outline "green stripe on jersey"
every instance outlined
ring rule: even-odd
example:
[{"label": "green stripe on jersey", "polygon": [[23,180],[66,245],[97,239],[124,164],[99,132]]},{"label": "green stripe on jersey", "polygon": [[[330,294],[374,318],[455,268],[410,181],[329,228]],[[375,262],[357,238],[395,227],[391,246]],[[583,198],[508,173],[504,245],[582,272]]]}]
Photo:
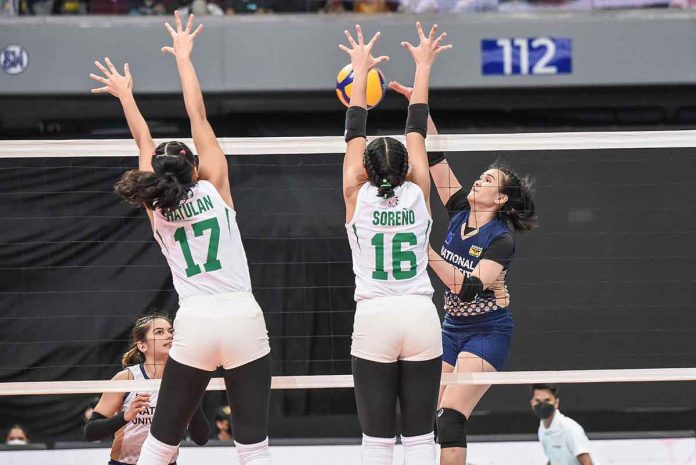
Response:
[{"label": "green stripe on jersey", "polygon": [[432,220],[428,220],[428,224],[426,228],[425,235],[425,239],[426,239],[425,243],[426,249],[429,242],[428,240],[428,236],[431,224],[432,224]]},{"label": "green stripe on jersey", "polygon": [[155,230],[156,233],[160,240],[160,242],[164,247],[168,254],[168,249],[159,231],[157,230]]},{"label": "green stripe on jersey", "polygon": [[359,238],[357,234],[357,229],[355,224],[353,224],[352,227],[359,249],[361,249],[359,241]]},{"label": "green stripe on jersey", "polygon": [[229,215],[229,209],[227,208],[225,208],[226,216],[228,227],[228,233],[231,239],[231,227]]}]

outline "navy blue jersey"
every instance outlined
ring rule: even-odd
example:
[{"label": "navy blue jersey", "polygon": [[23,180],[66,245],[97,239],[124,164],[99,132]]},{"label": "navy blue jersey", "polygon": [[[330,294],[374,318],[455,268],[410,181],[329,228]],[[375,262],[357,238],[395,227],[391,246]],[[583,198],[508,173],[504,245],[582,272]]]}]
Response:
[{"label": "navy blue jersey", "polygon": [[[453,213],[448,228],[446,238],[441,248],[440,253],[444,260],[455,267],[466,276],[469,277],[481,259],[488,258],[486,252],[494,241],[506,240],[512,242],[512,234],[507,224],[497,217],[480,228],[467,232],[466,227],[470,212],[469,207]],[[495,310],[507,308],[509,299],[505,282],[510,256],[504,261],[494,260],[504,265],[501,275],[493,285],[483,291],[471,302],[463,302],[458,296],[447,289],[445,293],[445,308],[447,319],[453,319],[452,323],[459,319],[483,314]]]}]

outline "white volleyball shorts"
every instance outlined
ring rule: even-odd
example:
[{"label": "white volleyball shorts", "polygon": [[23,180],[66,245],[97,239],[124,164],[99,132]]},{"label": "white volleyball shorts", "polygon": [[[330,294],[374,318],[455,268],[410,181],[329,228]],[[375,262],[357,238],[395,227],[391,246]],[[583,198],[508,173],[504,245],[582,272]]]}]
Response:
[{"label": "white volleyball shorts", "polygon": [[241,292],[187,297],[180,299],[180,307],[174,321],[174,338],[170,354],[173,359],[182,364],[207,371],[213,371],[220,367],[230,369],[238,367],[263,357],[270,352],[269,338],[262,310],[251,293]]},{"label": "white volleyball shorts", "polygon": [[442,340],[440,322],[436,309],[430,297],[421,295],[381,297],[359,301],[356,309],[352,339],[351,355],[366,360],[383,363],[391,363],[399,360],[408,361],[422,361],[431,360],[442,355]]}]

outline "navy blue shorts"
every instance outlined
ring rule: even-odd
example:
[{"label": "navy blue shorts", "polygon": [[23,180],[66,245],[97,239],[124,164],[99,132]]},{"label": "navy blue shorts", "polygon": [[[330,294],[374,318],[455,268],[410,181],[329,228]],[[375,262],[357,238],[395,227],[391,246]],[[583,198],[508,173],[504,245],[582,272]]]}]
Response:
[{"label": "navy blue shorts", "polygon": [[512,317],[507,309],[500,309],[483,315],[471,317],[455,318],[446,315],[442,330],[443,352],[443,361],[455,367],[459,353],[466,352],[471,353],[490,363],[498,371],[502,371],[509,355],[514,324]]}]

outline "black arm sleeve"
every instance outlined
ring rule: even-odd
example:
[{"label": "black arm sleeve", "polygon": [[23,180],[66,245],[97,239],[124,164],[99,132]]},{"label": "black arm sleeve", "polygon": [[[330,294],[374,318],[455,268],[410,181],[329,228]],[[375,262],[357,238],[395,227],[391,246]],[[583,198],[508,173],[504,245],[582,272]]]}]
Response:
[{"label": "black arm sleeve", "polygon": [[109,418],[106,417],[94,411],[91,416],[84,429],[84,437],[89,441],[97,441],[112,436],[120,429],[128,423],[124,418],[124,412],[121,412]]},{"label": "black arm sleeve", "polygon": [[445,206],[448,212],[448,214],[451,218],[456,212],[470,208],[467,198],[468,193],[464,189],[460,189],[451,196]]},{"label": "black arm sleeve", "polygon": [[427,154],[429,165],[431,167],[445,160],[446,160],[446,158],[445,153],[441,151],[436,152],[432,152],[428,151]]},{"label": "black arm sleeve", "polygon": [[208,442],[210,435],[210,425],[204,413],[200,404],[199,404],[188,426],[188,431],[191,439],[196,445],[203,446]]},{"label": "black arm sleeve", "polygon": [[484,251],[480,259],[485,259],[490,260],[502,265],[506,268],[508,267],[514,254],[514,239],[511,233],[505,233],[494,240]]}]

